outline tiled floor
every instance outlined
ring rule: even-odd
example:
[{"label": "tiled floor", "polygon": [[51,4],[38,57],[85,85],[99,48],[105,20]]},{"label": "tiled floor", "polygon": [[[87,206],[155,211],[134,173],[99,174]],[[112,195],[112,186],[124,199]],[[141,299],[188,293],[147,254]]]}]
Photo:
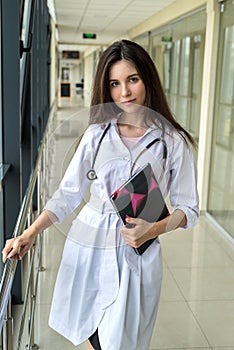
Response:
[{"label": "tiled floor", "polygon": [[234,271],[234,247],[222,237],[213,225],[204,217],[200,217],[198,225],[194,229],[186,231],[180,230],[171,234],[166,235],[161,238],[164,260],[164,280],[158,318],[156,323],[155,330],[151,345],[151,349],[190,349],[197,348],[218,349],[227,348],[234,349]]},{"label": "tiled floor", "polygon": [[[167,234],[161,237],[161,242],[164,260],[164,276],[159,311],[151,344],[151,350],[180,350],[206,350],[210,349],[217,350],[234,350],[234,245],[220,234],[218,229],[203,215],[194,229],[184,230],[180,229],[173,233]],[[37,298],[35,343],[39,345],[42,350],[54,349],[58,350],[87,349],[85,344],[75,347],[69,342],[53,331],[47,325],[53,288],[62,251],[65,237],[62,232],[54,226],[44,234],[43,264],[47,270],[40,273],[39,284],[39,290]],[[53,192],[63,171],[63,166],[71,155],[66,152],[68,148],[72,151],[69,144],[74,145],[72,138],[62,137],[63,120],[68,112],[72,116],[72,110],[64,108],[59,113],[60,128],[57,133],[56,153],[62,161],[54,163],[51,187]],[[85,118],[77,121],[78,125],[85,125]],[[74,130],[72,126],[68,124],[64,124],[67,129]]]}]

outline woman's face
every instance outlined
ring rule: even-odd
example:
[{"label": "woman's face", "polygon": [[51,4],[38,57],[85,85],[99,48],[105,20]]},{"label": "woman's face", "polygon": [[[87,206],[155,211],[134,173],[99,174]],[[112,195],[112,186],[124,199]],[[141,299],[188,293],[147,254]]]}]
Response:
[{"label": "woman's face", "polygon": [[134,112],[137,104],[143,106],[145,102],[146,94],[145,86],[136,69],[134,65],[129,61],[123,59],[113,64],[110,69],[109,75],[110,93],[113,100],[121,109],[128,113]]}]

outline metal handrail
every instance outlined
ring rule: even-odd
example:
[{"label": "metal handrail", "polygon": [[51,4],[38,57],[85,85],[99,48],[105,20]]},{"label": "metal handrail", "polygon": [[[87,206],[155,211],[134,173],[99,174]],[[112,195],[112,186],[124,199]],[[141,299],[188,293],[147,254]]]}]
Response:
[{"label": "metal handrail", "polygon": [[[45,130],[43,139],[40,146],[36,163],[29,180],[29,184],[21,206],[12,237],[17,237],[22,234],[25,229],[28,219],[28,215],[32,201],[36,183],[38,179],[38,175],[41,164],[43,157],[43,153],[46,147],[50,129],[49,127],[53,120],[55,102],[51,108],[51,110],[46,129]],[[0,330],[2,331],[4,323],[7,319],[7,315],[8,309],[11,309],[11,290],[14,279],[15,273],[17,267],[18,261],[17,259],[6,260],[0,283]],[[35,251],[33,251],[31,260],[34,259]],[[27,293],[26,297],[28,298],[28,284],[27,287]],[[24,302],[26,305],[27,301],[25,298]],[[10,348],[7,345],[6,349]],[[28,279],[30,281],[30,274]],[[12,330],[9,331],[12,332]]]}]

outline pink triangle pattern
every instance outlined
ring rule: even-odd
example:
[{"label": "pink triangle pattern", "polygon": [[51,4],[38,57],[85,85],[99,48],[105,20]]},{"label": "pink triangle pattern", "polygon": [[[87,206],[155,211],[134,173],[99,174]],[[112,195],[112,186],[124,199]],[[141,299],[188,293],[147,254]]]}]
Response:
[{"label": "pink triangle pattern", "polygon": [[152,177],[151,180],[151,181],[149,189],[148,193],[149,191],[149,193],[155,189],[155,188],[159,188],[159,186],[155,179]]},{"label": "pink triangle pattern", "polygon": [[137,209],[146,195],[144,194],[140,194],[132,193],[134,194],[130,194],[132,207],[134,215],[135,216],[136,216],[137,210]]}]

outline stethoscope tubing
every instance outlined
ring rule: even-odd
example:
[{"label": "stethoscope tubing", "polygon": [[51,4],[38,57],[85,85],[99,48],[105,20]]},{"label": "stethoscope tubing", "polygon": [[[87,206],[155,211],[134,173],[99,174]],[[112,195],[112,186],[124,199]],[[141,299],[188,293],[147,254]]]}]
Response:
[{"label": "stethoscope tubing", "polygon": [[[145,147],[138,155],[131,166],[130,175],[132,175],[132,172],[137,161],[143,153],[147,150],[154,144],[158,142],[162,142],[163,144],[163,170],[165,170],[165,164],[167,157],[167,146],[164,137],[164,128],[161,136],[153,140],[147,145]],[[91,168],[87,173],[87,178],[91,181],[97,179],[97,175],[95,170],[94,168],[97,156],[102,142],[105,136],[111,125],[111,121],[106,127],[103,132],[98,143],[97,148],[95,152],[91,167]]]},{"label": "stethoscope tubing", "polygon": [[110,122],[104,130],[98,143],[96,151],[94,155],[94,156],[91,168],[87,173],[87,178],[92,181],[93,180],[97,179],[97,177],[96,173],[94,169],[94,167],[99,150],[102,142],[105,136],[111,125],[111,123]]}]

